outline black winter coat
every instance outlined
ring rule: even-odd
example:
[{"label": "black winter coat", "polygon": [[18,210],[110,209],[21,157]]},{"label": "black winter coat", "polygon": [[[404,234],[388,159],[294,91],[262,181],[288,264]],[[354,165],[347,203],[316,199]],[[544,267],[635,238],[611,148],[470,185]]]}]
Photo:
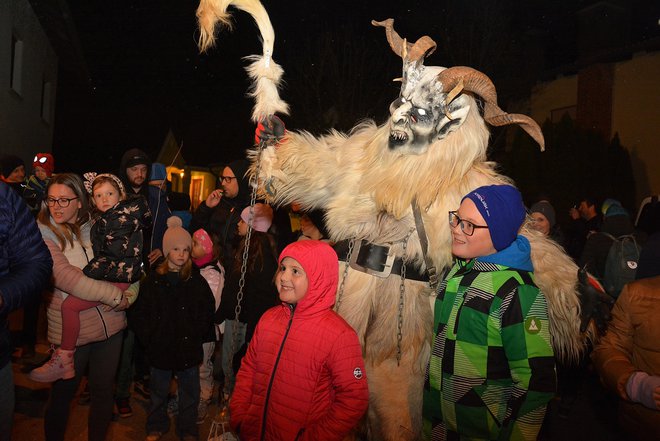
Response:
[{"label": "black winter coat", "polygon": [[131,309],[129,324],[145,348],[151,366],[165,370],[183,370],[201,363],[203,358],[202,343],[213,321],[215,302],[213,295],[205,279],[200,274],[194,267],[191,276],[188,280],[180,280],[177,273],[159,274],[155,272],[148,276],[141,285],[138,298]]},{"label": "black winter coat", "polygon": [[[252,240],[260,240],[264,259],[263,264],[256,263],[254,270],[246,273],[239,321],[247,324],[246,333],[246,342],[250,341],[259,320],[266,310],[281,303],[273,280],[278,267],[277,261],[271,250],[267,236],[261,234],[252,236]],[[240,272],[233,263],[228,274],[219,309],[216,313],[216,323],[220,323],[225,319],[235,320],[235,308],[237,304],[237,296],[239,289]]]},{"label": "black winter coat", "polygon": [[137,197],[121,201],[114,207],[108,210],[99,217],[92,226],[90,237],[92,242],[94,257],[83,270],[84,274],[91,278],[113,282],[124,282],[133,283],[140,280],[143,249],[143,230],[149,228],[152,222],[152,215],[143,197]]}]

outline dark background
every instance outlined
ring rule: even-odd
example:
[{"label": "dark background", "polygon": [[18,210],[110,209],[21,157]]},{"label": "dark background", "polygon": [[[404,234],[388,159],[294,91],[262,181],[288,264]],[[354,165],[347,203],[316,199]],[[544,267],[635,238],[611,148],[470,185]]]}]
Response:
[{"label": "dark background", "polygon": [[[254,127],[250,119],[252,101],[244,95],[249,86],[242,57],[262,52],[257,27],[246,13],[234,10],[234,31],[218,31],[217,47],[200,55],[195,44],[198,36],[195,14],[197,2],[178,0],[118,0],[110,2],[92,1],[69,1],[69,10],[78,35],[83,64],[61,61],[53,151],[61,171],[115,170],[125,149],[139,147],[155,158],[169,129],[184,146],[182,154],[189,164],[202,165],[227,162],[244,155],[244,150],[252,144]],[[264,0],[276,33],[274,59],[286,70],[282,96],[291,104],[291,116],[285,118],[288,128],[303,128],[317,134],[333,127],[346,131],[365,116],[382,123],[387,117],[388,104],[398,95],[398,84],[391,81],[401,75],[401,60],[388,48],[383,29],[371,26],[370,21],[393,17],[398,34],[412,41],[427,34],[438,43],[438,50],[426,61],[425,65],[469,65],[490,75],[497,87],[501,107],[528,96],[532,85],[578,57],[576,12],[597,2],[569,0],[545,1],[536,0],[360,1]],[[633,0],[619,3],[630,10],[630,40],[639,41],[658,35],[658,1]]]}]

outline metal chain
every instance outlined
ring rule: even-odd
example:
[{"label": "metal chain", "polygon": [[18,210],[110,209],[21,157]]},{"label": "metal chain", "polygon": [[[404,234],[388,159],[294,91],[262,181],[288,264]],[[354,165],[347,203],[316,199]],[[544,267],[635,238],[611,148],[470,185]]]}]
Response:
[{"label": "metal chain", "polygon": [[233,376],[233,358],[238,349],[239,331],[239,318],[242,307],[241,303],[244,295],[243,291],[245,284],[245,278],[249,256],[249,249],[253,228],[252,229],[254,208],[256,200],[258,185],[258,181],[261,165],[261,157],[263,149],[266,145],[265,143],[259,146],[258,156],[256,162],[256,169],[254,174],[250,177],[249,184],[252,188],[250,200],[249,221],[245,239],[245,243],[242,255],[241,273],[239,281],[239,289],[237,295],[237,303],[235,309],[234,325],[232,329],[232,338],[230,350],[230,359],[228,364]]},{"label": "metal chain", "polygon": [[339,311],[339,309],[341,302],[345,283],[348,273],[349,264],[354,247],[355,240],[354,238],[349,240],[348,250],[346,258],[346,264],[342,276],[337,295],[336,307],[336,311]]},{"label": "metal chain", "polygon": [[401,344],[402,342],[403,315],[405,291],[406,265],[408,260],[407,249],[408,241],[414,231],[413,227],[404,239],[403,242],[402,265],[401,270],[401,280],[399,290],[398,319],[397,317],[397,366],[399,366],[402,354]]}]

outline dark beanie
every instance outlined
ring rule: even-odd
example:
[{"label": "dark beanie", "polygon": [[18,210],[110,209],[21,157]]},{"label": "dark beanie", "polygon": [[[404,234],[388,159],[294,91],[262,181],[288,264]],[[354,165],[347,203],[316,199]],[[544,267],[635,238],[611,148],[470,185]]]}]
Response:
[{"label": "dark beanie", "polygon": [[519,230],[526,216],[526,212],[520,192],[514,187],[510,185],[491,185],[480,187],[466,195],[463,200],[467,198],[472,200],[483,217],[489,228],[491,239],[496,250],[500,251],[511,245],[516,238]]},{"label": "dark beanie", "polygon": [[7,179],[11,173],[17,168],[25,165],[23,160],[19,157],[14,155],[4,155],[0,160],[0,173]]},{"label": "dark beanie", "polygon": [[530,213],[534,213],[537,212],[543,214],[549,222],[551,228],[555,226],[556,220],[556,214],[554,209],[550,203],[546,201],[539,201],[533,205],[530,209]]},{"label": "dark beanie", "polygon": [[137,165],[145,165],[150,168],[151,161],[144,151],[136,148],[126,151],[124,154],[121,162],[122,172],[125,172],[126,169]]}]

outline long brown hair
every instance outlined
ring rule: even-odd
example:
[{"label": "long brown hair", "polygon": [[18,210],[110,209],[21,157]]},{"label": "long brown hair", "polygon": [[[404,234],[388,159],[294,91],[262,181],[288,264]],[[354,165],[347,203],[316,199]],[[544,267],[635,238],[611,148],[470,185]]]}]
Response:
[{"label": "long brown hair", "polygon": [[[250,244],[248,252],[248,271],[253,273],[258,264],[263,269],[264,258],[270,254],[276,261],[277,259],[276,244],[272,236],[268,233],[253,230],[251,236]],[[234,270],[240,272],[241,266],[242,266],[243,254],[245,247],[245,237],[242,237],[236,252],[234,262]]]},{"label": "long brown hair", "polygon": [[[77,175],[73,173],[59,173],[51,178],[46,189],[46,196],[41,203],[41,207],[36,220],[41,224],[47,227],[54,233],[58,240],[62,251],[66,248],[67,241],[72,248],[75,240],[80,240],[80,227],[89,220],[89,199],[81,178]],[[60,184],[69,187],[77,197],[82,207],[78,211],[78,215],[75,223],[71,224],[68,223],[60,224],[53,223],[47,203],[48,191],[53,184]]]}]

